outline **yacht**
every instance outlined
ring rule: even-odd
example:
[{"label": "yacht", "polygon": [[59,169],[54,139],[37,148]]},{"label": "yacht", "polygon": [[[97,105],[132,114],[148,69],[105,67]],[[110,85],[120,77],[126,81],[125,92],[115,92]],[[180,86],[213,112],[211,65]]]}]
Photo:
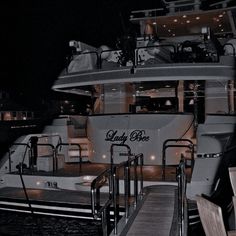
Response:
[{"label": "yacht", "polygon": [[[130,20],[136,30],[127,30],[127,34],[117,40],[116,49],[103,45],[98,48],[76,40],[70,40],[71,53],[66,66],[53,85],[52,90],[62,93],[68,93],[80,96],[82,101],[89,101],[85,115],[64,115],[53,120],[52,124],[45,127],[43,133],[22,136],[15,142],[0,162],[0,208],[4,210],[85,218],[102,219],[103,223],[108,221],[105,217],[108,205],[113,207],[112,216],[116,226],[110,233],[116,235],[133,235],[129,231],[135,223],[135,219],[150,193],[160,193],[174,196],[168,207],[173,208],[169,222],[168,231],[160,235],[187,235],[191,226],[191,206],[195,204],[196,196],[202,194],[211,198],[221,184],[221,173],[225,166],[235,166],[235,160],[226,158],[235,151],[235,127],[236,119],[235,76],[236,30],[235,26],[236,8],[234,1],[212,1],[188,0],[171,1],[163,0],[163,8],[131,11]],[[182,207],[180,221],[174,208],[176,197]],[[122,200],[117,204],[117,194]],[[108,233],[104,225],[104,236]],[[181,194],[176,196],[177,189]],[[192,224],[199,223],[197,219]]]}]

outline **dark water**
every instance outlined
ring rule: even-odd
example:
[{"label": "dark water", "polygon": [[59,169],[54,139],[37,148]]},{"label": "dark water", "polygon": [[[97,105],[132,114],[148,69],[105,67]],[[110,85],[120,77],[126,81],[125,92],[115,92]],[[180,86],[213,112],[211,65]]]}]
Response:
[{"label": "dark water", "polygon": [[72,219],[57,217],[52,217],[37,215],[33,216],[28,214],[8,212],[0,211],[0,235],[3,236],[62,236],[66,235],[70,236],[98,236],[102,235],[101,221],[90,220]]}]

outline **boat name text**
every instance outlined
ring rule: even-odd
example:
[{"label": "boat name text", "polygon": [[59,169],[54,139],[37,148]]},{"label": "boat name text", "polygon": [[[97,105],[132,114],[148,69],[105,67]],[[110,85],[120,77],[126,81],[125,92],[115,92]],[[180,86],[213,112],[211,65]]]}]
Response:
[{"label": "boat name text", "polygon": [[129,138],[129,141],[133,142],[137,141],[138,142],[145,142],[149,141],[150,137],[145,135],[145,130],[133,130],[128,137],[124,131],[121,135],[118,135],[118,130],[109,130],[106,134],[106,136],[105,141],[116,142],[120,142],[120,144],[124,144]]}]

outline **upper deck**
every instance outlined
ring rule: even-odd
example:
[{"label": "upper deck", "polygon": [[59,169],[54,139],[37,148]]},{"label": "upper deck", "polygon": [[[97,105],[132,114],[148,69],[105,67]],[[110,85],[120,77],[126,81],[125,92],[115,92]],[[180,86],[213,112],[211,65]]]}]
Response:
[{"label": "upper deck", "polygon": [[[235,24],[236,7],[234,1],[214,1],[214,3],[195,0],[191,1],[183,0],[179,1],[164,1],[164,8],[135,11],[131,12],[130,21],[139,26],[139,32],[129,33],[118,39],[117,48],[112,49],[104,45],[98,48],[93,47],[78,41],[70,41],[71,52],[67,65],[53,85],[52,90],[91,97],[93,114],[116,113],[130,113],[133,105],[140,106],[144,105],[140,100],[151,99],[157,105],[156,99],[168,99],[177,98],[175,112],[182,112],[187,111],[183,104],[188,96],[189,99],[195,98],[201,100],[204,95],[207,101],[213,101],[216,94],[225,100],[224,104],[218,101],[217,103],[223,105],[219,108],[213,108],[214,113],[225,107],[231,107],[223,112],[234,112],[234,96],[235,86],[233,82],[235,78],[235,63],[236,41],[234,37],[236,33]],[[161,104],[151,110],[155,112],[161,107]],[[230,106],[226,103],[227,97],[230,97]],[[206,113],[212,113],[212,109],[206,109]],[[212,107],[212,102],[208,103],[207,108]],[[200,87],[205,95],[198,91]],[[226,86],[228,91],[224,92]]]}]

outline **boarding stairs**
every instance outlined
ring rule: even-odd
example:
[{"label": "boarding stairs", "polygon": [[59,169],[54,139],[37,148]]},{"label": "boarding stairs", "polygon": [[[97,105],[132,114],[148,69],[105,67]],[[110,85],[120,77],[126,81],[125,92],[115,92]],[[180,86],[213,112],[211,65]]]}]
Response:
[{"label": "boarding stairs", "polygon": [[[82,162],[85,162],[89,160],[90,148],[91,144],[88,138],[86,137],[79,137],[77,138],[69,138],[69,143],[71,144],[68,149],[68,162],[76,162],[80,161],[79,157],[81,158]],[[77,145],[72,145],[75,144],[79,144],[81,151]]]}]

